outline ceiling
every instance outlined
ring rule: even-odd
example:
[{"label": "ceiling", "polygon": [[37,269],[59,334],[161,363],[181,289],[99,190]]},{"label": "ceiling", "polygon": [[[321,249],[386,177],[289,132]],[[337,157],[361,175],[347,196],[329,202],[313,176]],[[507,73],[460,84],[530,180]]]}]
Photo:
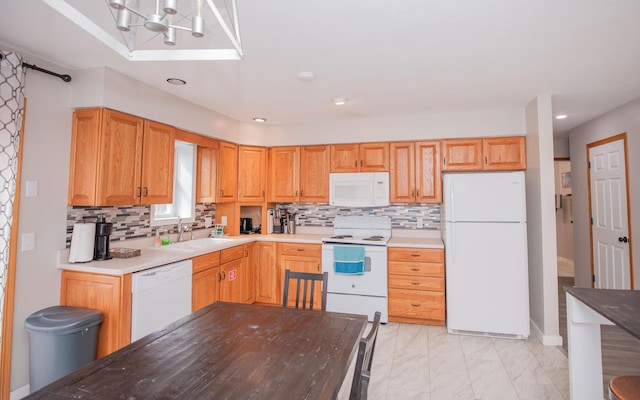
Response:
[{"label": "ceiling", "polygon": [[[128,61],[40,0],[6,1],[0,14],[0,43],[20,51],[28,63],[30,54],[73,70],[105,66],[237,120],[251,122],[253,117],[267,117],[267,124],[325,121],[339,118],[450,112],[523,107],[538,95],[551,94],[554,114],[568,114],[568,119],[554,121],[554,136],[561,137],[570,129],[640,96],[640,0],[404,0],[400,1],[358,0],[238,0],[239,27],[244,56],[242,61]],[[109,9],[104,0],[85,1],[97,15]],[[317,76],[311,83],[299,81],[297,73],[311,71]],[[185,86],[168,85],[165,80],[175,76],[188,82]],[[346,105],[334,106],[329,99],[336,96],[348,98]],[[177,44],[186,43],[188,33],[178,32]],[[217,5],[232,0],[216,0]],[[213,21],[206,20],[207,27],[213,26]]]}]

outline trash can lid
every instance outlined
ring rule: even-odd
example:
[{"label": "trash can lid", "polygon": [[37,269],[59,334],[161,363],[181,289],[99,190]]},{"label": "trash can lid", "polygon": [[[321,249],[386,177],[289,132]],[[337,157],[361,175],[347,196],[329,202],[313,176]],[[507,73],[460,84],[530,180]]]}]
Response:
[{"label": "trash can lid", "polygon": [[85,308],[69,306],[53,306],[36,312],[30,315],[25,322],[25,330],[32,332],[41,332],[53,334],[60,334],[76,332],[91,326],[97,325],[102,322],[102,313],[97,310]]}]

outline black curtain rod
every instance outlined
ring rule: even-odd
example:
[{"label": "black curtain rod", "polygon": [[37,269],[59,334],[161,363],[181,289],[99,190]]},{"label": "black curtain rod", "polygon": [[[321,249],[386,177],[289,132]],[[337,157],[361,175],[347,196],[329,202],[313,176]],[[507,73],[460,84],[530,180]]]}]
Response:
[{"label": "black curtain rod", "polygon": [[[22,62],[22,66],[25,67],[32,69],[58,77],[64,81],[65,82],[70,82],[72,79],[70,75],[63,74],[65,75],[60,74],[38,67],[35,65],[29,64],[25,62]],[[1,61],[4,57],[4,53],[3,55],[0,51],[0,59]]]},{"label": "black curtain rod", "polygon": [[72,79],[70,75],[64,74],[59,74],[42,68],[35,66],[37,65],[29,64],[23,61],[22,66],[25,67],[41,72],[49,74],[57,77],[61,79],[65,82],[70,82]]}]

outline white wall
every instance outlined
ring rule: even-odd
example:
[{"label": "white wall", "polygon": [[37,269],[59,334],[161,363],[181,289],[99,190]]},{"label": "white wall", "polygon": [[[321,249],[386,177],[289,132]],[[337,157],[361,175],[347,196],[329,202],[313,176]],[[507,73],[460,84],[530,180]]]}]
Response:
[{"label": "white wall", "polygon": [[[61,79],[28,69],[25,81],[25,95],[27,99],[23,153],[23,163],[21,189],[21,199],[18,230],[19,234],[16,279],[11,378],[11,391],[28,383],[28,336],[24,328],[24,321],[32,313],[42,308],[59,304],[60,272],[56,267],[56,251],[65,247],[67,195],[69,164],[71,121],[71,109],[67,106],[70,89],[73,83],[65,83]],[[35,251],[21,252],[21,235],[25,233],[36,233]],[[34,198],[24,198],[26,181],[37,181],[39,194]],[[69,73],[58,66],[49,66],[44,62],[37,61],[37,65],[61,73]],[[30,56],[29,62],[34,62]]]},{"label": "white wall", "polygon": [[545,344],[560,345],[562,340],[559,334],[556,251],[553,146],[551,96],[537,96],[526,108],[527,164],[526,176],[527,204],[530,307],[531,318],[534,325],[533,333]]},{"label": "white wall", "polygon": [[378,117],[354,117],[325,122],[315,122],[275,126],[269,125],[257,125],[253,123],[241,123],[239,142],[270,146],[360,142],[392,141],[462,137],[524,135],[524,108],[507,109],[434,114],[401,115]]},{"label": "white wall", "polygon": [[554,145],[554,157],[559,158],[570,159],[569,137],[561,139],[556,139],[553,141]]},{"label": "white wall", "polygon": [[[625,132],[627,133],[628,167],[629,208],[631,217],[630,228],[640,235],[640,177],[640,159],[637,155],[640,144],[640,98],[605,114],[570,131],[570,141],[573,203],[575,278],[576,286],[585,287],[591,287],[591,252],[588,195],[587,150],[587,144]],[[640,289],[640,240],[631,240],[633,262],[634,268],[634,289]],[[631,239],[634,232],[629,232]]]}]

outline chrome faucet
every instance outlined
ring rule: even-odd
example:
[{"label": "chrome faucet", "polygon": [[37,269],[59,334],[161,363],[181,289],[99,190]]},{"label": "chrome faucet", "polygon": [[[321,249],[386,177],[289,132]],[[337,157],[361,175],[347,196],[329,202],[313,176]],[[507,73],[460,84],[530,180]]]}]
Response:
[{"label": "chrome faucet", "polygon": [[[178,218],[177,230],[178,232],[178,237],[177,241],[180,242],[186,239],[183,238],[183,233],[189,231],[190,228],[189,228],[188,224],[182,224],[182,219]],[[191,237],[192,241],[194,237],[194,234],[192,230],[191,232]]]}]

